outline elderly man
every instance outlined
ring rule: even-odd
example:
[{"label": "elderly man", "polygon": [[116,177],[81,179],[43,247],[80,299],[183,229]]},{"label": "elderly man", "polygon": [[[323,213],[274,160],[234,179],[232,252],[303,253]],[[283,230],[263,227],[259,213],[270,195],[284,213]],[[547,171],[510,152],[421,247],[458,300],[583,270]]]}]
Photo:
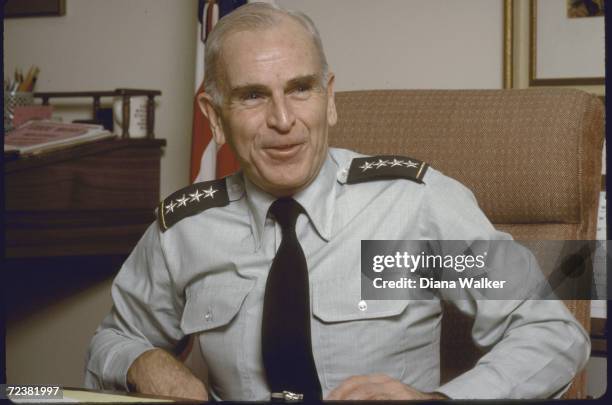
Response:
[{"label": "elderly man", "polygon": [[[360,241],[370,239],[417,240],[478,240],[509,239],[508,235],[496,231],[479,209],[471,193],[461,185],[417,160],[397,157],[397,167],[375,167],[376,160],[348,151],[328,148],[328,128],[336,123],[333,73],[329,72],[318,32],[307,16],[256,2],[238,9],[220,21],[207,41],[205,91],[198,99],[210,121],[216,143],[229,143],[239,159],[242,171],[224,179],[192,185],[169,196],[158,206],[158,219],[146,232],[116,278],[112,291],[114,308],[93,337],[86,373],[87,386],[188,397],[242,400],[343,399],[521,398],[558,396],[584,364],[589,352],[588,337],[562,303],[555,301],[484,301],[469,299],[454,303],[464,312],[474,317],[473,338],[481,346],[493,346],[474,368],[440,387],[439,344],[441,309],[440,300],[365,301],[360,298]],[[170,354],[184,338],[195,334],[210,375],[207,386]]]}]

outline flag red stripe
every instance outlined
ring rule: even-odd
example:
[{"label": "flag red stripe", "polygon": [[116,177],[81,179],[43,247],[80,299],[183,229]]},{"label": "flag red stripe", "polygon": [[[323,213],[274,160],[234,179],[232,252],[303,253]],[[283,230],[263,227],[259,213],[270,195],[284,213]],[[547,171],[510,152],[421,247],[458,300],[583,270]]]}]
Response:
[{"label": "flag red stripe", "polygon": [[217,155],[216,178],[221,178],[229,175],[235,172],[239,169],[239,165],[238,161],[228,145],[224,144],[219,150]]},{"label": "flag red stripe", "polygon": [[212,29],[213,24],[212,19],[213,18],[214,6],[216,2],[215,0],[209,0],[208,2],[208,6],[206,16],[206,25],[205,30],[207,39],[208,35]]}]

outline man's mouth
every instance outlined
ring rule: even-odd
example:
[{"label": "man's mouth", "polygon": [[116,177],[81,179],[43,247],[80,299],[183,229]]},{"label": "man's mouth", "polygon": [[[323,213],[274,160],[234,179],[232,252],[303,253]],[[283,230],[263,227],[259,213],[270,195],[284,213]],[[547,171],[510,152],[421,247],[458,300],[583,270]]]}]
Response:
[{"label": "man's mouth", "polygon": [[266,153],[272,158],[278,160],[286,160],[294,157],[300,152],[301,148],[304,144],[302,143],[295,143],[293,144],[286,144],[271,146],[265,148]]}]

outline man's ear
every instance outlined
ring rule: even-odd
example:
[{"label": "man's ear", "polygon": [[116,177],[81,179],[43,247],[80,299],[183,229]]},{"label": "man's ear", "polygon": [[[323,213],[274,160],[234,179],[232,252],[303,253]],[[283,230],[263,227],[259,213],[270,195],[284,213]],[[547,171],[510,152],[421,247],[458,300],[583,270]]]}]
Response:
[{"label": "man's ear", "polygon": [[212,98],[208,93],[203,92],[198,94],[197,98],[199,106],[202,112],[207,118],[209,120],[212,133],[214,139],[217,145],[221,146],[226,143],[226,140],[221,121],[220,111],[217,110],[217,108],[213,102]]},{"label": "man's ear", "polygon": [[334,126],[337,121],[337,113],[336,109],[334,93],[334,89],[335,75],[331,72],[328,73],[327,92],[328,101],[327,106],[327,117],[329,126]]}]

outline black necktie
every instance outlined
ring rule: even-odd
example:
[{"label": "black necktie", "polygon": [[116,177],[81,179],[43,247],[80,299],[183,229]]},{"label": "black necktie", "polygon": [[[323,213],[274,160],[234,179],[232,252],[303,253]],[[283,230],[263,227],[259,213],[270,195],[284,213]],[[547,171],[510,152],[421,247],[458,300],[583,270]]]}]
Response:
[{"label": "black necktie", "polygon": [[267,280],[263,310],[262,339],[262,351],[265,370],[269,388],[275,398],[285,391],[296,394],[302,394],[306,400],[313,399],[321,399],[321,389],[312,352],[310,326],[310,306],[308,272],[305,256],[296,235],[295,225],[302,208],[296,201],[290,198],[282,198],[275,201],[269,209],[282,229],[282,240],[271,267]]}]

